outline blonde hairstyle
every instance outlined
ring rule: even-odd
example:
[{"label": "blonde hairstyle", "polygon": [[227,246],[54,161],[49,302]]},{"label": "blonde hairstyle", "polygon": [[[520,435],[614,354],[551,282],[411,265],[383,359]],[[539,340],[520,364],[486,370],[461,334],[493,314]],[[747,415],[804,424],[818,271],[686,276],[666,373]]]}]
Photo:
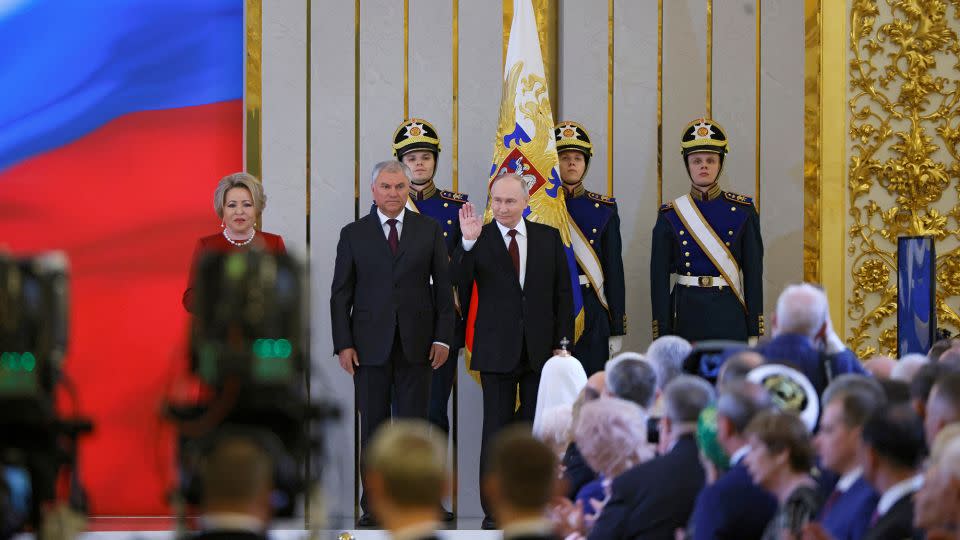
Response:
[{"label": "blonde hairstyle", "polygon": [[406,419],[385,424],[375,433],[366,458],[365,468],[382,476],[387,498],[400,507],[423,507],[436,508],[441,502],[446,484],[446,443],[430,427],[426,421]]},{"label": "blonde hairstyle", "polygon": [[214,193],[213,200],[214,208],[219,218],[223,219],[223,210],[226,196],[230,189],[237,188],[244,188],[250,193],[258,216],[262,213],[266,205],[267,199],[260,180],[246,172],[236,172],[223,177],[218,183]]}]

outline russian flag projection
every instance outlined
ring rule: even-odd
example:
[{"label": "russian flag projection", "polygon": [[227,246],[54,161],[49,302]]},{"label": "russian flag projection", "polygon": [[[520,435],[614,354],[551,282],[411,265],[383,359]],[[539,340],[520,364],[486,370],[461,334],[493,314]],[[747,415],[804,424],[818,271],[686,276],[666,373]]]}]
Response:
[{"label": "russian flag projection", "polygon": [[243,0],[99,0],[95,3],[52,0],[0,0],[0,87],[5,97],[0,102],[0,246],[20,256],[53,249],[65,250],[71,262],[70,336],[65,371],[78,391],[79,412],[94,419],[95,431],[80,448],[81,476],[89,492],[92,513],[103,515],[154,515],[167,513],[166,493],[175,483],[174,430],[160,418],[162,401],[186,370],[186,316],[180,303],[196,238],[219,229],[212,205],[212,191],[220,176],[242,169],[243,73],[244,49]]}]

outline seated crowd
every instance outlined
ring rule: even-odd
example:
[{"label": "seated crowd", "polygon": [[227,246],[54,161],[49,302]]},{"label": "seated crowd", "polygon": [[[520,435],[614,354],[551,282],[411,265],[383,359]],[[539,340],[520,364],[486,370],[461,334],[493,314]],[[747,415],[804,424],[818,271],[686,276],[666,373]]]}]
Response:
[{"label": "seated crowd", "polygon": [[[724,351],[716,377],[697,376],[689,364],[696,348],[677,336],[659,337],[643,354],[624,352],[608,362],[605,370],[587,378],[577,360],[561,356],[552,358],[543,371],[534,430],[521,426],[503,431],[496,442],[483,486],[506,538],[685,539],[960,539],[960,340],[942,340],[925,355],[911,354],[897,361],[879,356],[862,365],[831,330],[825,294],[814,286],[789,286],[778,299],[771,338],[750,349]],[[375,511],[384,512],[384,524],[416,482],[431,478],[430,497],[417,501],[428,516],[438,506],[443,486],[441,441],[431,441],[427,425],[406,426],[398,434],[396,425],[386,428],[380,439],[407,436],[424,442],[393,442],[412,461],[420,454],[434,466],[407,463],[408,475],[391,479],[389,470],[370,485]],[[392,532],[406,538],[412,524],[398,521]],[[367,465],[373,469],[382,466],[374,459]]]}]

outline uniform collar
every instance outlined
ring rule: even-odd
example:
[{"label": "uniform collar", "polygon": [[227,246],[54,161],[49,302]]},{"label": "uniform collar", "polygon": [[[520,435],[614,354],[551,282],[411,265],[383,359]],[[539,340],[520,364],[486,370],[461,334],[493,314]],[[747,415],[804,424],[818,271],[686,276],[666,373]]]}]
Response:
[{"label": "uniform collar", "polygon": [[721,195],[722,190],[721,190],[718,182],[715,182],[708,190],[706,194],[699,191],[695,187],[691,186],[690,195],[693,200],[698,201],[711,201],[717,198]]},{"label": "uniform collar", "polygon": [[573,189],[568,189],[567,186],[564,186],[568,198],[576,198],[581,197],[585,195],[586,191],[583,185],[583,180],[574,185]]},{"label": "uniform collar", "polygon": [[410,197],[415,201],[420,201],[431,198],[437,191],[437,189],[434,183],[433,178],[427,182],[422,190],[418,191],[412,188],[411,189]]}]

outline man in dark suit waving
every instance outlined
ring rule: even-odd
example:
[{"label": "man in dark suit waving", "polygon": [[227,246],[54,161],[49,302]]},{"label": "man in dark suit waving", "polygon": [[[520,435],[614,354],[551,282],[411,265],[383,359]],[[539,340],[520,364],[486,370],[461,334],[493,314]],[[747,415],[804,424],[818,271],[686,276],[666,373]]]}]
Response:
[{"label": "man in dark suit waving", "polygon": [[[454,330],[454,314],[448,256],[441,229],[436,221],[405,209],[409,188],[410,170],[402,163],[391,160],[379,163],[373,168],[371,189],[378,210],[342,228],[338,245],[330,303],[334,347],[342,368],[354,378],[357,405],[361,415],[361,450],[376,428],[390,416],[391,389],[399,416],[427,419],[431,369],[437,369],[446,361]],[[361,505],[364,513],[360,521],[361,526],[373,525],[363,494]]]},{"label": "man in dark suit waving", "polygon": [[[522,215],[530,199],[524,179],[508,173],[493,180],[490,190],[490,203],[494,221],[484,226],[471,203],[465,204],[460,211],[462,242],[454,251],[453,262],[461,290],[468,290],[476,283],[478,305],[474,328],[471,367],[481,373],[484,413],[481,454],[481,475],[484,469],[487,446],[500,429],[512,421],[533,421],[541,370],[545,362],[560,349],[563,339],[574,340],[572,290],[567,259],[559,232],[555,228],[525,220]],[[484,529],[494,526],[487,503],[483,497],[481,502],[485,512]],[[515,409],[518,384],[521,407]]]}]

